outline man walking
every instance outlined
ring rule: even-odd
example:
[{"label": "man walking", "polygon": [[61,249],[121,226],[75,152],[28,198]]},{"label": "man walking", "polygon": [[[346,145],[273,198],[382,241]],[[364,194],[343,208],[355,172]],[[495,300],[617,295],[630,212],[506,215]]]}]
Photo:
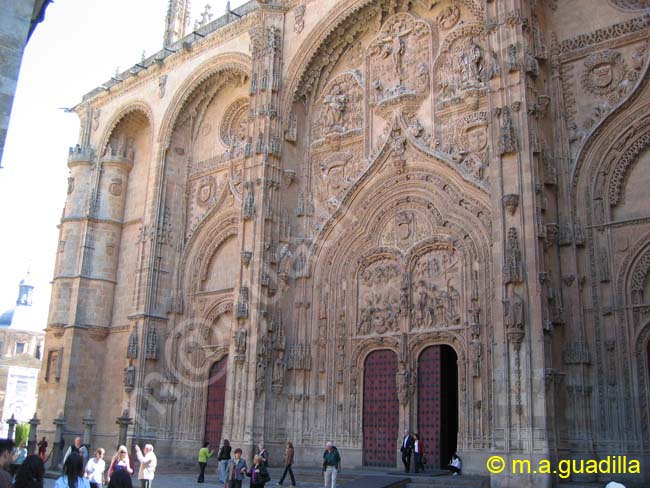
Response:
[{"label": "man walking", "polygon": [[408,429],[404,430],[404,435],[400,451],[401,451],[402,459],[405,468],[405,472],[408,473],[410,470],[411,456],[413,451],[414,443],[414,438],[410,433]]},{"label": "man walking", "polygon": [[141,488],[151,488],[157,464],[157,458],[154,452],[154,447],[150,444],[146,444],[144,448],[144,455],[137,444],[135,447],[136,454],[140,464],[138,475],[138,478],[141,482]]},{"label": "man walking", "polygon": [[326,449],[323,455],[324,488],[336,488],[336,481],[338,472],[340,468],[340,463],[341,459],[338,450],[331,442],[326,442]]}]

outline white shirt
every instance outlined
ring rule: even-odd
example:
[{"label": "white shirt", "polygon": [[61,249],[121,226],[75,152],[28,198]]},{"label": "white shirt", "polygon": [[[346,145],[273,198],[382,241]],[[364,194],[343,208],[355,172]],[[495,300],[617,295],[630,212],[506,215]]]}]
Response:
[{"label": "white shirt", "polygon": [[415,453],[420,453],[419,445],[419,441],[417,439],[414,444],[414,449]]},{"label": "white shirt", "polygon": [[105,470],[105,461],[102,459],[97,460],[96,458],[93,458],[88,461],[85,468],[85,471],[90,481],[98,484],[101,486],[103,483],[103,474]]},{"label": "white shirt", "polygon": [[453,466],[459,469],[461,469],[461,462],[460,458],[456,458],[451,460],[451,466]]},{"label": "white shirt", "polygon": [[138,476],[138,479],[150,480],[154,480],[154,475],[157,464],[157,458],[153,451],[149,451],[146,455],[143,455],[140,450],[135,450],[140,464]]}]

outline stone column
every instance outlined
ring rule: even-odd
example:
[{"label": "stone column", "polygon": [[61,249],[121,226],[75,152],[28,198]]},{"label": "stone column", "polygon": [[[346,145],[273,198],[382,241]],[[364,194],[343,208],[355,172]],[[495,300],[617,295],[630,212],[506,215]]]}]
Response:
[{"label": "stone column", "polygon": [[6,421],[9,427],[8,430],[7,438],[10,439],[14,439],[15,427],[18,422],[15,419],[14,414],[12,414],[11,418]]},{"label": "stone column", "polygon": [[63,433],[63,430],[66,423],[66,420],[62,412],[57,417],[53,422],[55,426],[55,437],[53,445],[53,450],[51,462],[50,467],[52,469],[57,469],[58,465],[62,460],[62,450],[63,446],[61,442]]},{"label": "stone column", "polygon": [[124,410],[121,416],[116,419],[116,423],[119,427],[118,445],[126,445],[127,434],[129,426],[133,424],[133,419],[129,415],[128,410]]},{"label": "stone column", "polygon": [[28,454],[35,454],[36,450],[38,437],[37,436],[37,429],[40,421],[37,417],[36,411],[33,416],[29,423],[30,427],[28,445]]},{"label": "stone column", "polygon": [[88,450],[89,458],[92,457],[91,451],[92,439],[92,431],[96,421],[92,415],[91,410],[88,410],[86,416],[81,420],[84,426],[83,443]]}]

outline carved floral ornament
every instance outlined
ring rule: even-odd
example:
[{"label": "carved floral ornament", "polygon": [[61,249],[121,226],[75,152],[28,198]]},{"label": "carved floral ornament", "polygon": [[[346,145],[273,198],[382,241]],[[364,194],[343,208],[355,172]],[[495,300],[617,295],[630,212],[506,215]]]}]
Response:
[{"label": "carved floral ornament", "polygon": [[650,6],[650,0],[609,0],[609,3],[618,8],[623,10],[632,11],[642,11],[647,10]]}]

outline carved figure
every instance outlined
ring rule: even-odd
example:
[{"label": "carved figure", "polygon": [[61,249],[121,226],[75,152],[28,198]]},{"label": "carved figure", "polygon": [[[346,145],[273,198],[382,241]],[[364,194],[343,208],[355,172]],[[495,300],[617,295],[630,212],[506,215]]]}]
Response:
[{"label": "carved figure", "polygon": [[332,93],[326,96],[323,101],[324,105],[326,105],[327,121],[328,127],[333,128],[342,128],[343,115],[346,109],[349,100],[347,95],[343,92],[339,86],[337,86]]},{"label": "carved figure", "polygon": [[402,78],[402,62],[406,44],[404,38],[412,32],[412,29],[404,29],[402,21],[397,21],[392,28],[391,35],[381,40],[385,47],[382,52],[384,57],[391,56],[395,73],[401,84]]},{"label": "carved figure", "polygon": [[136,370],[134,366],[133,365],[129,365],[128,367],[124,369],[124,386],[128,388],[131,388],[135,386],[135,376]]}]

